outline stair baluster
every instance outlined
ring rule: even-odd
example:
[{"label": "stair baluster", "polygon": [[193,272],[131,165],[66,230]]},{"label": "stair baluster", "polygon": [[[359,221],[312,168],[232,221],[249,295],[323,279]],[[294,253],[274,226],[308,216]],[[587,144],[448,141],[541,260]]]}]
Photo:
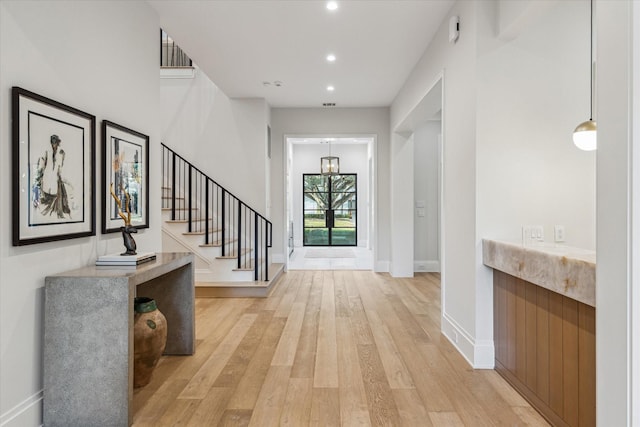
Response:
[{"label": "stair baluster", "polygon": [[[236,257],[236,268],[245,270],[253,267],[254,280],[269,280],[268,264],[269,260],[268,250],[272,245],[272,223],[186,160],[162,143],[163,151],[162,155],[163,185],[171,181],[170,195],[165,195],[166,186],[163,190],[163,207],[167,207],[166,200],[171,200],[171,221],[186,220],[189,234],[204,232],[204,246],[220,244],[222,257],[231,256]],[[213,233],[218,233],[219,239],[212,238]]]}]

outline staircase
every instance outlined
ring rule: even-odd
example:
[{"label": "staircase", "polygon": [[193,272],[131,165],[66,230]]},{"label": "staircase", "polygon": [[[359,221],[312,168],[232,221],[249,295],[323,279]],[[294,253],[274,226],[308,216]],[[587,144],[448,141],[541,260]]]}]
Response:
[{"label": "staircase", "polygon": [[188,251],[194,253],[196,260],[196,296],[223,297],[267,297],[283,270],[283,264],[269,264],[269,249],[272,245],[272,223],[167,146],[162,143],[162,189],[163,251]]}]

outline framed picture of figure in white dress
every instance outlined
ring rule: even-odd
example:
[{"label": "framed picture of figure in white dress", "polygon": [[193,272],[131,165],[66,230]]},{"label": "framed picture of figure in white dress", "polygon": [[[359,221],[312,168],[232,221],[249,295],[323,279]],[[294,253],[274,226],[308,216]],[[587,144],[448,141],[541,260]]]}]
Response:
[{"label": "framed picture of figure in white dress", "polygon": [[18,246],[95,235],[95,116],[53,100],[18,87],[12,87],[12,187],[13,245]]}]

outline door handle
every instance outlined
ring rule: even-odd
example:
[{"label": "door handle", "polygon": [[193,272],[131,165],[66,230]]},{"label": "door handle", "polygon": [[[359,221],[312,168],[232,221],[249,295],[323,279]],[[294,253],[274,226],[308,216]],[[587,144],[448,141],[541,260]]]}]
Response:
[{"label": "door handle", "polygon": [[331,210],[325,210],[325,228],[331,228]]}]

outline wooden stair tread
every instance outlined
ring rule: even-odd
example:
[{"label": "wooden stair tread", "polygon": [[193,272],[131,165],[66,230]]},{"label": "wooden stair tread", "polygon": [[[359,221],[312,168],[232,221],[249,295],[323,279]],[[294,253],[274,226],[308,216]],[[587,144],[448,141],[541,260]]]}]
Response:
[{"label": "wooden stair tread", "polygon": [[[207,234],[203,231],[199,231],[195,232],[193,231],[191,232],[184,232],[181,234],[186,235],[204,235]],[[218,228],[218,229],[213,230],[209,230],[209,234],[212,234],[221,232],[223,230]]]},{"label": "wooden stair tread", "polygon": [[[199,247],[219,247],[221,246],[221,242],[219,241],[215,241],[217,242],[211,242],[207,244],[200,244]],[[227,244],[232,243],[237,241],[237,239],[228,239],[230,240],[225,240],[225,244]]]},{"label": "wooden stair tread", "polygon": [[[188,219],[178,219],[174,220],[165,220],[166,223],[187,223],[189,222]],[[204,219],[192,219],[191,223],[192,222],[205,222],[206,220]],[[207,220],[211,223],[212,219]]]},{"label": "wooden stair tread", "polygon": [[[187,211],[191,209],[187,208],[180,208],[176,207],[175,210],[178,211]],[[171,211],[174,209],[172,208],[161,208],[162,211]],[[200,210],[200,208],[194,207],[192,207],[191,210]]]}]

